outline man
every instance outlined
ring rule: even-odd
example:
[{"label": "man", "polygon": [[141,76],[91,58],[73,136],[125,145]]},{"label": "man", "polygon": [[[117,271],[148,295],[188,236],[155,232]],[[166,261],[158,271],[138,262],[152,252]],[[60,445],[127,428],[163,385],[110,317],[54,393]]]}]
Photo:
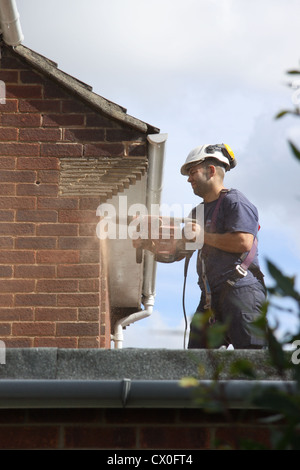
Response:
[{"label": "man", "polygon": [[202,324],[200,315],[209,309],[213,314],[212,320],[227,325],[227,329],[224,341],[225,345],[232,344],[235,349],[245,348],[254,349],[264,347],[264,341],[261,337],[254,335],[253,328],[248,328],[259,315],[265,299],[265,290],[263,276],[259,267],[258,256],[256,247],[259,225],[257,209],[242,193],[235,189],[225,190],[224,183],[225,172],[237,165],[232,151],[227,145],[204,145],[196,148],[189,154],[185,163],[181,169],[181,173],[187,176],[195,194],[203,198],[204,208],[204,246],[198,253],[197,269],[199,277],[199,283],[202,293],[199,306],[191,324],[189,348],[205,347],[207,343],[205,328],[199,328]]},{"label": "man", "polygon": [[[259,228],[258,213],[256,207],[239,191],[235,189],[227,190],[224,186],[224,177],[226,172],[235,167],[236,163],[233,152],[226,144],[199,146],[190,153],[181,169],[181,173],[187,177],[195,194],[203,199],[204,209],[204,246],[198,251],[197,268],[201,293],[201,297],[199,305],[190,325],[189,348],[203,348],[210,347],[207,333],[209,326],[202,320],[208,316],[210,324],[224,325],[224,335],[215,347],[232,344],[235,349],[258,349],[265,346],[264,339],[259,335],[254,334],[251,324],[259,317],[265,298],[265,290],[263,276],[259,267],[257,248],[257,233]],[[181,250],[184,246],[184,240],[179,240],[176,260],[182,259],[187,253]],[[192,227],[196,231],[200,229],[196,224]],[[144,247],[148,250],[150,245],[145,242]],[[192,215],[198,212],[194,210]]]}]

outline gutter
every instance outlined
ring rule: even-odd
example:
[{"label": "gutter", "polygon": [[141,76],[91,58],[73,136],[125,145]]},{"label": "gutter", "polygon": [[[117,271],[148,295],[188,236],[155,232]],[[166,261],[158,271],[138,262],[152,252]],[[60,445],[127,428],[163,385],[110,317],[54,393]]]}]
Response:
[{"label": "gutter", "polygon": [[12,46],[17,46],[23,41],[24,37],[21,28],[17,6],[15,0],[0,0],[0,33],[2,33],[4,41],[7,45]]},{"label": "gutter", "polygon": [[[195,401],[195,388],[184,388],[179,385],[179,380],[131,380],[126,378],[121,380],[0,380],[0,409],[41,408],[168,408],[200,408],[203,406]],[[221,381],[205,380],[199,381],[199,385],[208,386],[213,386],[216,393],[221,393],[222,401],[227,408],[246,409],[258,409],[263,407],[250,403],[250,398],[255,392],[260,391],[274,390],[278,392],[288,392],[293,395],[297,392],[296,382],[290,381],[283,382],[278,380],[270,381],[266,380],[260,381],[239,380]]]},{"label": "gutter", "polygon": [[[154,134],[147,136],[149,145],[148,158],[149,166],[148,170],[146,204],[148,215],[159,215],[159,208],[161,200],[165,146],[167,138],[167,134]],[[151,315],[153,311],[155,296],[156,268],[156,262],[153,254],[146,250],[144,252],[144,268],[142,294],[142,304],[146,307],[142,310],[125,317],[116,322],[113,333],[110,338],[114,341],[115,349],[122,349],[123,337],[123,329],[135,322],[145,318]]]}]

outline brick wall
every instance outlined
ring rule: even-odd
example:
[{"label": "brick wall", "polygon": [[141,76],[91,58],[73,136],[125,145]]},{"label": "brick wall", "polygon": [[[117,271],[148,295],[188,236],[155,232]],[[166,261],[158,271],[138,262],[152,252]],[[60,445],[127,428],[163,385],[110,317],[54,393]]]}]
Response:
[{"label": "brick wall", "polygon": [[103,191],[89,182],[85,192],[71,195],[65,179],[62,187],[61,163],[63,159],[74,161],[79,158],[86,163],[90,159],[108,159],[142,156],[146,157],[146,136],[107,117],[84,103],[76,96],[42,74],[18,57],[11,48],[2,45],[0,79],[6,84],[6,104],[0,104],[0,338],[5,341],[7,347],[50,347],[83,348],[110,347],[110,316],[106,277],[100,254],[99,240],[96,236],[96,210],[99,204],[116,191],[110,181],[106,181]]},{"label": "brick wall", "polygon": [[270,449],[271,432],[275,430],[276,426],[264,423],[262,419],[266,416],[265,412],[257,410],[229,410],[227,416],[217,413],[206,413],[200,409],[64,409],[56,410],[48,409],[32,410],[0,410],[0,449],[128,449],[132,450],[141,449],[145,450],[192,449],[198,450],[209,449],[239,449],[243,441],[251,441]]}]

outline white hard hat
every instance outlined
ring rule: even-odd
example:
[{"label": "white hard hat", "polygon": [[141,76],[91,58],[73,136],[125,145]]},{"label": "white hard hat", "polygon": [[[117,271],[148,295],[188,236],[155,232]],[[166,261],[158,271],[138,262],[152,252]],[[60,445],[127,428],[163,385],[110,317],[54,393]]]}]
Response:
[{"label": "white hard hat", "polygon": [[214,145],[204,144],[193,149],[189,154],[184,164],[181,168],[181,174],[187,176],[191,168],[196,165],[208,158],[214,158],[225,164],[226,171],[228,171],[236,166],[236,161],[233,152],[229,146],[225,144],[218,144]]}]

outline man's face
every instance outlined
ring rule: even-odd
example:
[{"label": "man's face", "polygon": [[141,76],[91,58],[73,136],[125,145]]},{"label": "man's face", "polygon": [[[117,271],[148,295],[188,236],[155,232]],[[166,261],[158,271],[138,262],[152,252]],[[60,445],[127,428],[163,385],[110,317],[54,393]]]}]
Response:
[{"label": "man's face", "polygon": [[189,172],[188,182],[192,184],[191,185],[195,194],[201,197],[203,197],[206,193],[208,185],[208,168],[203,165],[203,163],[199,163],[199,164],[191,168]]}]

